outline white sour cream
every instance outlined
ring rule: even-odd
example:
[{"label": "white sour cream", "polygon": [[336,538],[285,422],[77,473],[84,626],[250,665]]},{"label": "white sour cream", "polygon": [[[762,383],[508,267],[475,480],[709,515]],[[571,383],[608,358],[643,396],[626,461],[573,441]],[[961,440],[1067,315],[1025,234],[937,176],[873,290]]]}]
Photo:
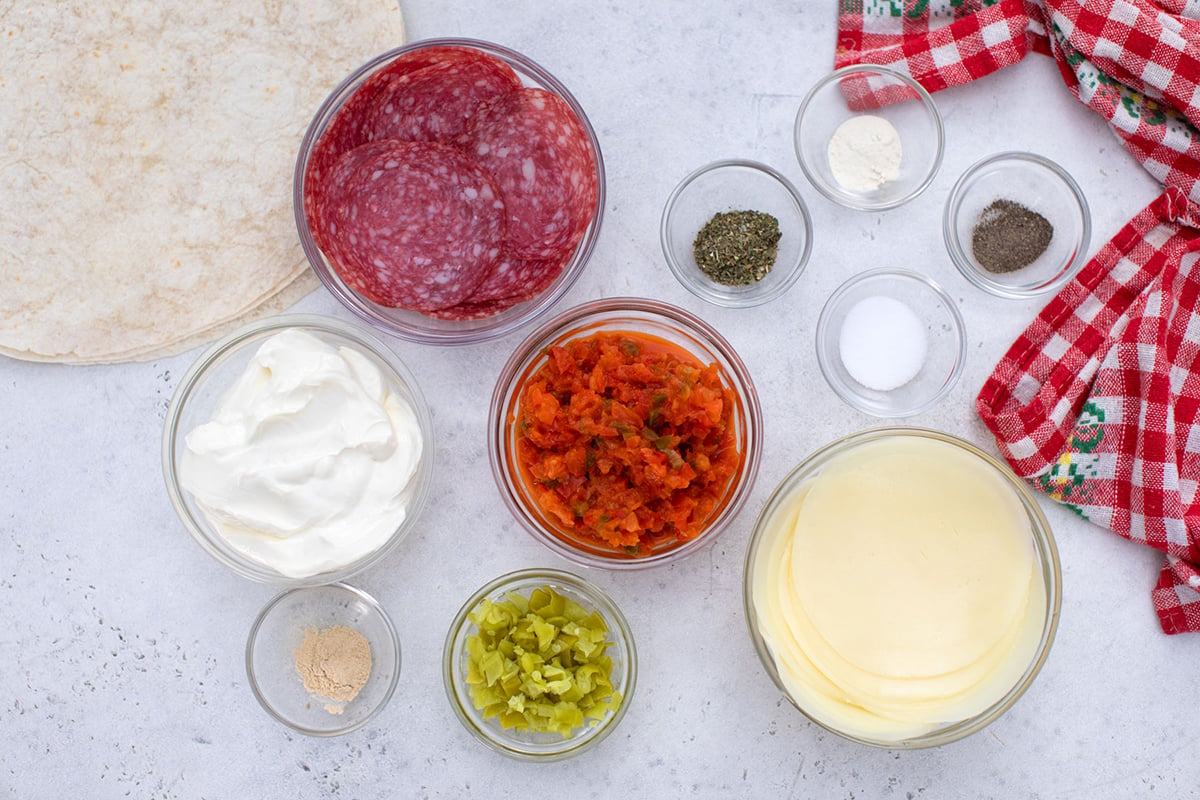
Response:
[{"label": "white sour cream", "polygon": [[264,341],[240,377],[221,398],[211,420],[188,432],[180,465],[180,480],[218,534],[243,555],[288,577],[306,577],[345,566],[375,551],[390,538],[407,515],[406,489],[415,474],[424,447],[415,412],[367,357],[349,347],[335,347],[302,330],[288,329]]}]

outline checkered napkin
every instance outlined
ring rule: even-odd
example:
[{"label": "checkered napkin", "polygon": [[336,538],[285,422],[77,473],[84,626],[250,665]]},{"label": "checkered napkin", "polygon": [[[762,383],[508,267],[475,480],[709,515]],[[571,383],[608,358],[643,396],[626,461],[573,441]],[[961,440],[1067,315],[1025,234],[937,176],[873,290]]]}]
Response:
[{"label": "checkered napkin", "polygon": [[1164,187],[1165,193],[1131,219],[1042,311],[1005,354],[977,396],[977,410],[1012,467],[1049,496],[1117,534],[1165,552],[1166,563],[1152,596],[1164,632],[1200,632],[1200,213],[1200,0],[1047,0],[1035,2],[843,0],[835,65],[863,62],[890,65],[909,73],[931,91],[975,80],[1035,52],[1052,55],[1070,92],[1107,120],[1122,143]]}]

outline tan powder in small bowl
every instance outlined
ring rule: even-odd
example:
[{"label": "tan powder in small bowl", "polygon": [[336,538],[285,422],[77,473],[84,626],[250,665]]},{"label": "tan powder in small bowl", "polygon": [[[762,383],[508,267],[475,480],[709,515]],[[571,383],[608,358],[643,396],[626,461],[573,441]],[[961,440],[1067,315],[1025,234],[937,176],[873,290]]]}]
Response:
[{"label": "tan powder in small bowl", "polygon": [[369,678],[372,664],[369,642],[357,631],[341,624],[320,630],[310,626],[305,629],[303,640],[294,652],[295,666],[307,691],[329,701],[325,705],[326,711],[336,714],[343,713],[345,705],[356,697]]}]

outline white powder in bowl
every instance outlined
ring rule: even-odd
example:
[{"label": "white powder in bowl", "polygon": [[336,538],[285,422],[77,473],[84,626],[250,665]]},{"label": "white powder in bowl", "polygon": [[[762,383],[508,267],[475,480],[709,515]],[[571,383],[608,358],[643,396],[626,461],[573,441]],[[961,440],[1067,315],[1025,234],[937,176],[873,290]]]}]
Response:
[{"label": "white powder in bowl", "polygon": [[830,168],[836,181],[846,190],[859,193],[875,191],[884,184],[898,177],[903,153],[900,137],[894,126],[887,120],[879,116],[864,114],[849,118],[837,128],[830,140],[827,152]]},{"label": "white powder in bowl", "polygon": [[916,314],[901,301],[885,296],[870,296],[859,301],[849,310],[842,324],[839,337],[839,352],[843,365],[852,378],[865,387],[878,391],[890,391],[907,383],[919,373],[927,353],[927,338],[923,324]]}]

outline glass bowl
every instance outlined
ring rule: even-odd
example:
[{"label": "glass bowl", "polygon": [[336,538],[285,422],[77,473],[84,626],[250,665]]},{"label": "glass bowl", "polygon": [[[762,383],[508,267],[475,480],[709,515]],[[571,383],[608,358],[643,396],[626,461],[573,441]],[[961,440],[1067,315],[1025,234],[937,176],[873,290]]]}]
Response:
[{"label": "glass bowl", "polygon": [[[1036,678],[1049,653],[1058,623],[1062,588],[1059,558],[1050,527],[1030,489],[1001,461],[953,435],[920,428],[890,427],[857,432],[820,448],[791,470],[771,494],[754,524],[744,564],[744,609],[751,638],[767,674],[797,709],[817,725],[855,742],[890,749],[913,749],[950,743],[983,729],[1013,706]],[[862,654],[899,666],[915,653],[922,660],[931,652],[946,660],[929,671],[904,671],[904,690],[884,691],[900,670],[882,672]],[[974,663],[958,643],[964,631],[984,637],[985,655]],[[910,525],[920,531],[937,531],[937,538],[902,540],[896,534]],[[832,530],[839,546],[814,548],[815,531]],[[857,536],[879,530],[863,519],[884,520],[888,536]],[[989,550],[976,552],[961,544],[969,534]],[[817,570],[807,566],[800,555],[824,555]],[[956,587],[975,587],[973,596],[946,594]],[[1013,569],[1001,568],[1000,553],[1015,559]],[[914,486],[933,474],[942,476],[935,484]],[[989,618],[987,609],[1003,603],[1005,610]],[[886,650],[871,653],[880,640],[888,640]],[[797,613],[804,622],[788,629]],[[830,623],[841,612],[843,625]],[[962,681],[951,691],[948,680]],[[880,580],[888,586],[872,592]]]},{"label": "glass bowl", "polygon": [[[884,210],[897,207],[916,197],[929,186],[941,165],[944,145],[944,132],[941,117],[929,93],[909,76],[886,67],[859,64],[840,68],[813,85],[801,104],[794,124],[794,145],[801,168],[814,187],[827,198],[846,207],[861,210]],[[871,118],[881,118],[891,126],[899,140],[901,155],[898,166],[881,156],[885,150],[877,146],[871,149],[882,160],[867,162],[875,172],[868,172],[875,178],[860,180],[862,176],[851,170],[844,170],[840,181],[830,160],[830,144],[842,124],[863,125],[876,120]]]},{"label": "glass bowl", "polygon": [[[636,298],[610,298],[586,303],[562,313],[541,325],[520,344],[503,367],[493,394],[489,412],[489,458],[501,496],[520,524],[536,539],[569,561],[586,566],[616,569],[637,569],[665,564],[704,548],[727,528],[747,500],[762,456],[762,416],[758,396],[745,365],[727,341],[712,327],[689,312],[655,300]],[[559,508],[560,513],[575,513],[570,527],[540,503],[538,493],[550,494],[531,477],[528,465],[520,463],[522,393],[538,372],[552,363],[551,349],[594,336],[627,333],[643,340],[647,351],[681,352],[690,360],[716,367],[716,382],[727,397],[721,401],[721,421],[708,428],[705,435],[722,440],[719,452],[709,438],[702,447],[712,458],[709,467],[702,466],[692,449],[703,431],[690,423],[675,430],[685,441],[631,441],[630,436],[646,437],[645,426],[662,435],[677,418],[675,411],[664,413],[657,407],[599,429],[587,448],[591,455],[579,452],[578,479],[564,475],[561,485],[586,493],[592,508]],[[682,469],[714,472],[706,487],[704,477],[693,477],[687,488],[673,487],[668,498],[673,508],[695,501],[683,526],[701,528],[692,538],[673,536],[669,527],[660,536],[638,536],[637,552],[579,532],[613,493],[601,490],[609,473],[597,465],[601,459],[620,459],[640,453],[636,462],[677,477]],[[623,402],[614,414],[652,402],[675,408],[666,393],[655,387],[651,397]],[[615,461],[610,473],[625,481],[632,469]],[[662,508],[661,498],[648,495],[638,486],[647,508]],[[610,384],[597,394],[610,399],[615,391]],[[604,516],[595,521],[602,526],[612,518]],[[647,452],[652,449],[663,454],[663,460]],[[607,449],[611,444],[620,448],[616,455]],[[724,483],[720,478],[726,470],[732,473]],[[697,399],[703,394],[698,387],[691,394]],[[650,466],[651,460],[662,460],[661,467]],[[616,494],[625,492],[625,486],[618,484]],[[640,530],[644,532],[653,525],[648,521]],[[568,465],[569,452],[561,461]]]},{"label": "glass bowl", "polygon": [[[329,737],[345,734],[364,726],[384,708],[394,693],[400,675],[400,646],[396,630],[385,611],[374,598],[359,589],[339,583],[314,587],[296,587],[283,591],[270,601],[254,622],[247,641],[245,661],[248,680],[256,699],[272,717],[294,730],[310,736]],[[307,689],[297,664],[297,652],[307,635],[320,635],[340,626],[355,631],[365,640],[370,650],[370,673],[353,700],[324,697]]]},{"label": "glass bowl", "polygon": [[[964,322],[952,298],[932,279],[913,271],[880,269],[857,274],[841,285],[825,302],[816,326],[816,348],[819,368],[830,386],[845,403],[872,416],[899,418],[915,415],[930,409],[954,387],[965,365],[966,339]],[[925,353],[918,352],[923,339]]]},{"label": "glass bowl", "polygon": [[[1056,292],[1074,276],[1085,262],[1091,234],[1090,210],[1080,187],[1062,167],[1043,156],[1025,152],[1003,152],[984,158],[966,170],[949,193],[944,210],[943,231],[946,248],[955,266],[969,282],[990,293],[1004,298],[1021,299]],[[982,218],[986,209],[993,208],[987,219],[996,220],[994,203],[1007,200],[1025,208],[1015,220],[1024,231],[1029,228],[1028,210],[1040,215],[1053,231],[1044,250],[1022,267],[1021,258],[1001,264],[985,249],[982,263],[975,250],[976,230],[989,224]],[[1011,254],[1021,242],[999,238],[1003,253]]]},{"label": "glass bowl", "polygon": [[[472,39],[446,38],[417,41],[380,54],[347,76],[321,105],[302,140],[296,166],[293,189],[294,215],[302,247],[311,267],[328,290],[354,314],[379,329],[400,338],[428,344],[453,345],[480,342],[505,335],[543,314],[570,289],[582,272],[594,248],[602,220],[605,203],[605,173],[599,143],[585,112],[566,87],[545,69],[518,52],[496,44]],[[565,102],[581,126],[594,161],[597,192],[595,209],[588,227],[558,276],[535,296],[492,314],[486,308],[467,318],[447,319],[373,302],[340,277],[315,239],[306,210],[306,176],[315,147],[338,113],[370,78],[398,59],[420,59],[434,48],[471,48],[501,60],[513,69],[524,87],[534,87],[556,94]],[[330,135],[342,136],[340,129]]]},{"label": "glass bowl", "polygon": [[[793,285],[805,268],[811,251],[812,225],[806,205],[794,186],[779,172],[764,164],[747,160],[725,160],[706,165],[691,173],[673,190],[667,201],[661,220],[660,241],[668,266],[682,285],[698,297],[717,305],[732,307],[755,306],[779,297]],[[697,266],[694,249],[697,234],[715,214],[729,211],[756,211],[771,214],[778,222],[781,235],[774,264],[764,277],[748,285],[728,285],[712,278]]]},{"label": "glass bowl", "polygon": [[[239,575],[262,582],[285,585],[314,585],[342,580],[378,561],[391,551],[412,531],[428,496],[432,481],[434,452],[433,425],[429,409],[413,374],[389,348],[367,332],[332,318],[316,315],[293,314],[272,317],[246,325],[212,345],[195,361],[182,378],[168,406],[162,444],[163,469],[168,495],[183,525],[207,553]],[[361,355],[381,373],[393,393],[411,410],[422,445],[416,468],[400,496],[407,513],[391,532],[367,551],[368,543],[357,549],[359,554],[340,564],[334,563],[310,571],[280,567],[248,554],[245,547],[235,547],[187,488],[183,476],[187,434],[213,418],[214,413],[265,342],[283,331],[303,331],[336,348],[346,347]],[[282,482],[295,488],[295,476]],[[358,503],[353,497],[345,502]]]},{"label": "glass bowl", "polygon": [[[465,602],[449,628],[443,652],[443,674],[446,692],[452,707],[463,725],[484,745],[513,758],[532,761],[556,761],[576,755],[596,745],[612,732],[624,716],[634,694],[637,676],[637,653],[629,624],[617,605],[599,588],[587,580],[563,571],[544,569],[529,569],[506,574],[484,585]],[[506,727],[493,715],[486,716],[476,706],[468,680],[470,660],[467,641],[480,631],[469,615],[485,600],[501,602],[515,594],[528,599],[534,591],[547,586],[556,593],[582,607],[584,613],[597,612],[608,628],[605,655],[611,659],[611,682],[613,690],[620,696],[614,707],[606,708],[598,718],[587,719],[565,736],[557,732],[542,732]],[[562,644],[558,623],[550,646]]]}]

